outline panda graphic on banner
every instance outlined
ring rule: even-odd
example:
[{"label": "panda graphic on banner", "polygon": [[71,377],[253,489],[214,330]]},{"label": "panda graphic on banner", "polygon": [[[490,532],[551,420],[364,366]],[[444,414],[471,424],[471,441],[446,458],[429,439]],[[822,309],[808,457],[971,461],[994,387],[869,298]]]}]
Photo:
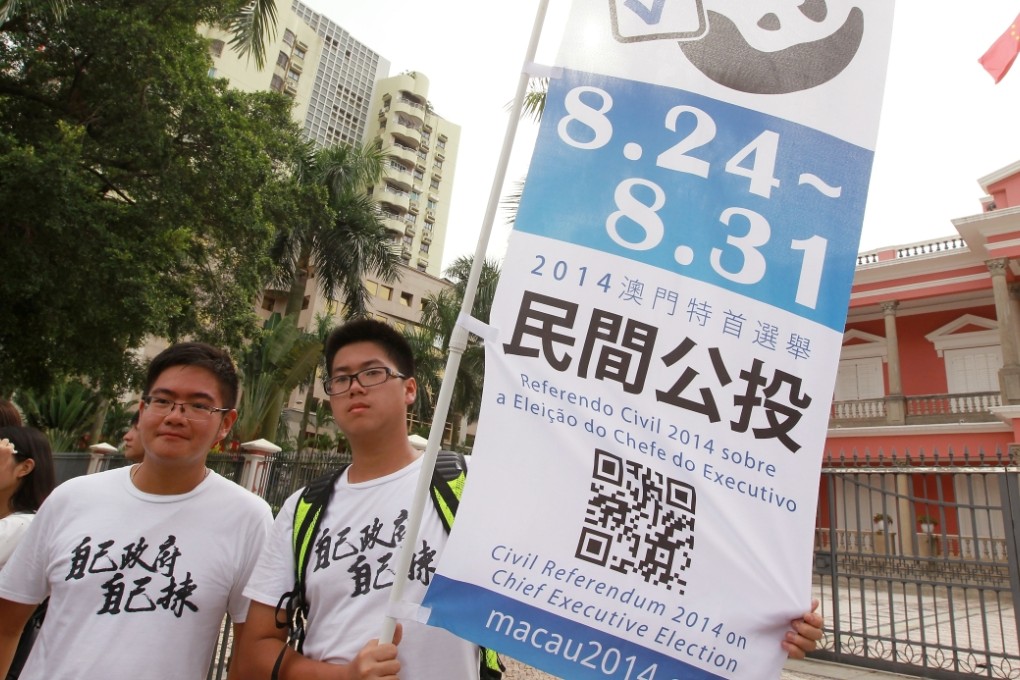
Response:
[{"label": "panda graphic on banner", "polygon": [[[719,5],[718,10],[706,9],[702,0],[609,0],[614,38],[621,42],[676,40],[682,53],[697,69],[717,83],[738,91],[759,94],[783,94],[812,88],[829,81],[845,69],[857,53],[863,39],[864,25],[863,10],[852,6],[842,18],[831,13],[826,0],[791,0],[764,12],[760,3],[707,1],[709,5]],[[791,44],[786,36],[794,32],[801,40]],[[813,36],[805,42],[803,36]]]}]

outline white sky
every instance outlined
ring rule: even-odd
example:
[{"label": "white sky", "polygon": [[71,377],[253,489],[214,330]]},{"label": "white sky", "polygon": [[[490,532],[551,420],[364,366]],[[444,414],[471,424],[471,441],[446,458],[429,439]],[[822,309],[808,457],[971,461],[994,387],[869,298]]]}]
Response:
[{"label": "white sky", "polygon": [[[1020,64],[997,85],[976,61],[1020,12],[1020,0],[978,0],[968,3],[945,0],[897,0],[890,60],[881,123],[860,249],[865,250],[955,234],[951,219],[980,213],[981,190],[976,180],[1020,159]],[[391,63],[391,75],[407,70],[422,71],[430,80],[429,97],[438,114],[462,127],[443,266],[475,250],[508,120],[507,108],[514,94],[539,0],[493,3],[462,0],[371,0],[364,2],[305,0]],[[538,126],[522,120],[501,197],[525,175]],[[539,48],[538,63],[551,63],[559,42],[560,26],[570,0],[549,0],[549,16]],[[502,213],[497,214],[488,254],[501,257],[509,231]]]}]

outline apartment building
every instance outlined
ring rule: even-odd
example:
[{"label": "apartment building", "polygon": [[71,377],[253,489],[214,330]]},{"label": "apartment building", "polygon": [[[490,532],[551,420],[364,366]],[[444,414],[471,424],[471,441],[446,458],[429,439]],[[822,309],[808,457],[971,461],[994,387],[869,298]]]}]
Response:
[{"label": "apartment building", "polygon": [[[389,78],[390,62],[354,38],[337,23],[296,0],[286,9],[279,7],[276,39],[267,48],[267,62],[261,70],[250,60],[229,49],[230,34],[215,28],[204,28],[204,34],[212,40],[213,75],[228,79],[230,85],[247,91],[272,90],[294,97],[294,118],[300,122],[307,137],[320,146],[340,144],[366,144],[377,140],[392,157],[386,168],[386,179],[372,189],[406,267],[438,277],[440,273],[461,127],[437,115],[428,97],[429,79],[421,72],[408,72]],[[323,301],[309,300],[308,320],[321,310]],[[309,298],[317,297],[309,282]]]},{"label": "apartment building", "polygon": [[[247,91],[272,90],[294,98],[293,114],[307,137],[320,147],[342,144],[367,144],[377,140],[390,155],[384,180],[371,189],[402,262],[400,281],[388,283],[371,278],[365,280],[371,315],[403,329],[419,322],[423,298],[451,285],[440,277],[460,130],[459,126],[437,115],[429,98],[429,79],[418,71],[389,77],[390,62],[347,32],[337,22],[297,0],[278,6],[276,38],[266,46],[266,65],[261,69],[229,48],[230,33],[208,26],[200,31],[211,40],[212,67],[210,75],[227,79],[231,86]],[[320,295],[314,273],[308,279],[299,325],[310,329],[319,315],[339,319],[341,310]],[[288,291],[267,289],[257,304],[262,318],[285,311]],[[307,398],[326,398],[320,385],[309,396],[297,390],[288,401],[286,412],[295,424]],[[342,21],[342,8],[337,9],[337,18]]]},{"label": "apartment building", "polygon": [[399,245],[403,264],[438,277],[441,272],[441,263],[453,183],[455,163],[460,137],[460,127],[435,114],[428,97],[429,80],[422,73],[408,72],[378,82],[372,105],[373,118],[368,129],[369,138],[381,140],[382,148],[391,154],[386,179],[374,188],[374,195],[383,210],[386,225]]}]

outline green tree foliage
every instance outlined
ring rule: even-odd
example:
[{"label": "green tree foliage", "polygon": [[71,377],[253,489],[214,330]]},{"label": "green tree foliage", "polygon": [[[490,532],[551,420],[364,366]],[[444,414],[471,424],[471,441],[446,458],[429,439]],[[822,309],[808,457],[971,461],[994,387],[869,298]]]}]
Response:
[{"label": "green tree foliage", "polygon": [[[419,393],[411,413],[418,421],[429,422],[432,418],[444,375],[451,337],[462,306],[473,261],[473,257],[463,256],[456,259],[447,269],[444,275],[454,283],[452,288],[426,297],[419,327],[407,330],[405,334],[415,356]],[[449,415],[454,427],[454,443],[458,441],[460,420],[465,416],[469,421],[477,419],[480,410],[484,370],[484,347],[478,338],[472,336],[462,357],[452,396]],[[497,261],[487,260],[483,263],[471,315],[483,322],[488,323],[501,268]]]},{"label": "green tree foliage", "polygon": [[277,285],[290,289],[286,314],[297,314],[301,311],[307,279],[314,273],[320,292],[329,301],[341,301],[345,318],[365,316],[367,306],[367,295],[362,280],[369,274],[389,283],[398,277],[399,257],[386,228],[381,222],[377,203],[367,192],[368,186],[381,180],[387,155],[376,145],[364,147],[340,145],[317,150],[308,149],[297,176],[300,186],[308,191],[318,191],[325,196],[328,212],[305,212],[296,219],[294,230],[279,232],[271,254],[279,266]]},{"label": "green tree foliage", "polygon": [[[275,35],[276,21],[276,0],[244,0],[240,2],[220,3],[222,7],[211,15],[214,22],[228,26],[233,34],[231,46],[242,55],[251,55],[259,69],[265,65],[265,42]],[[9,19],[16,17],[19,12],[32,15],[47,14],[58,20],[64,16],[67,7],[71,4],[69,0],[0,0],[0,30],[2,30]]]},{"label": "green tree foliage", "polygon": [[98,397],[94,391],[79,381],[71,380],[53,385],[45,391],[26,390],[19,393],[15,399],[26,417],[26,424],[44,432],[50,441],[53,452],[66,452],[77,450],[91,427],[94,419]]},{"label": "green tree foliage", "polygon": [[240,365],[242,385],[242,396],[238,407],[239,417],[233,429],[234,435],[241,442],[261,437],[271,441],[276,439],[281,412],[288,395],[311,374],[320,360],[324,346],[316,335],[302,332],[297,326],[295,316],[281,317],[275,314],[267,323],[261,334],[246,350]]},{"label": "green tree foliage", "polygon": [[108,394],[127,383],[134,369],[128,349],[139,346],[148,334],[175,340],[185,335],[237,348],[256,327],[252,301],[273,270],[268,248],[289,215],[314,214],[323,201],[314,188],[300,186],[294,171],[304,147],[290,116],[290,99],[274,93],[241,93],[209,78],[208,43],[195,33],[197,22],[215,23],[238,9],[239,4],[214,0],[169,0],[159,3],[131,0],[83,0],[69,3],[59,20],[50,13],[13,13],[0,32],[0,254],[6,270],[0,288],[0,394],[18,387],[45,388],[64,375],[81,375]]}]

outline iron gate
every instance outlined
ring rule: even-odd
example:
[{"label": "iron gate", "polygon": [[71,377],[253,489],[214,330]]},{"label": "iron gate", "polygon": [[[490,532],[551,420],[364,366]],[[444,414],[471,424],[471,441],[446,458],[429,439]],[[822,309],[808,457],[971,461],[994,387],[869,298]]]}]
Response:
[{"label": "iron gate", "polygon": [[826,635],[817,658],[932,678],[1020,678],[1016,601],[1019,592],[1017,534],[1020,521],[1020,469],[1013,458],[998,452],[994,455],[929,456],[836,456],[823,470],[816,526],[814,587],[826,621]]}]

